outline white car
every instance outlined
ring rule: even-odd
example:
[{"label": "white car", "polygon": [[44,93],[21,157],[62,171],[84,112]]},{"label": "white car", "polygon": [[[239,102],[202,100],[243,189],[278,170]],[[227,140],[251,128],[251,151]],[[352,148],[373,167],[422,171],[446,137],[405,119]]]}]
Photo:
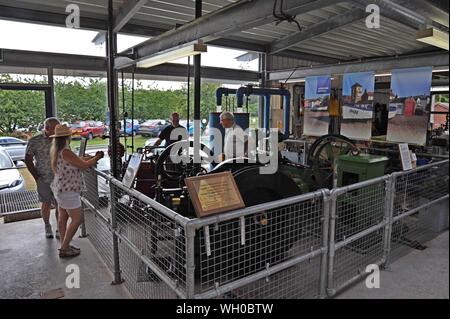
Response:
[{"label": "white car", "polygon": [[21,174],[14,164],[13,161],[5,149],[0,148],[0,194],[12,192],[25,191],[25,183],[23,178]]},{"label": "white car", "polygon": [[25,155],[27,144],[28,143],[24,141],[17,138],[11,137],[0,137],[0,147],[7,151],[13,161],[13,162],[22,161],[25,159]]}]

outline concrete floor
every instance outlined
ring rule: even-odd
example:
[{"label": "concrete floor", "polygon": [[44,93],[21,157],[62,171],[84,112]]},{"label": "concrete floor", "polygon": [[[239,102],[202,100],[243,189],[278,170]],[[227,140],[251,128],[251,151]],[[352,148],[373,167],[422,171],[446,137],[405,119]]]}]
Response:
[{"label": "concrete floor", "polygon": [[[65,298],[86,298],[95,299],[104,298],[108,299],[131,298],[123,286],[111,286],[112,275],[95,251],[87,238],[79,238],[77,233],[72,244],[82,249],[82,254],[74,258],[62,259],[58,257],[59,240],[55,239],[46,239],[44,235],[44,225],[41,218],[31,220],[4,224],[0,224],[0,298],[41,298],[41,293],[48,293],[61,287]],[[71,272],[66,273],[66,267],[70,264],[78,265],[80,270],[80,288],[67,288],[65,283],[67,277]],[[55,231],[56,220],[52,220],[52,224]],[[60,291],[55,295],[60,295]]]},{"label": "concrete floor", "polygon": [[422,251],[415,250],[393,262],[387,271],[380,271],[380,288],[367,288],[364,281],[359,283],[338,295],[336,299],[449,299],[449,232],[447,231],[431,241],[425,244],[428,248]]},{"label": "concrete floor", "polygon": [[[64,298],[90,298],[94,299],[105,298],[130,298],[129,294],[123,285],[111,286],[112,275],[93,248],[88,239],[75,237],[73,244],[81,248],[83,253],[79,256],[71,259],[59,259],[58,254],[58,239],[45,239],[42,219],[35,219],[26,221],[4,224],[0,224],[0,298],[41,298],[41,294],[60,288],[64,294]],[[381,272],[380,289],[370,289],[366,288],[364,281],[353,286],[337,296],[338,299],[379,299],[418,298],[449,298],[449,233],[447,231],[425,245],[429,248],[423,251],[416,250],[392,263],[390,269]],[[77,264],[80,269],[80,288],[67,289],[65,282],[68,275],[65,270],[68,264]]]}]

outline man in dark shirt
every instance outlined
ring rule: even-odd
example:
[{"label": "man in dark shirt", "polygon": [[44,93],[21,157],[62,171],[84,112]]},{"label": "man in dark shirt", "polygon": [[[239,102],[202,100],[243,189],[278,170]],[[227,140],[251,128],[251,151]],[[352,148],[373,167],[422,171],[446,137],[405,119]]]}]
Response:
[{"label": "man in dark shirt", "polygon": [[[170,139],[171,134],[174,129],[179,128],[186,130],[186,128],[185,128],[179,124],[179,113],[175,112],[171,114],[171,122],[172,124],[165,127],[160,133],[157,140],[154,144],[154,146],[159,146],[164,139],[165,141],[165,147],[167,147],[172,144],[182,139],[180,135],[178,138],[174,140]],[[187,136],[187,131],[186,134]]]}]

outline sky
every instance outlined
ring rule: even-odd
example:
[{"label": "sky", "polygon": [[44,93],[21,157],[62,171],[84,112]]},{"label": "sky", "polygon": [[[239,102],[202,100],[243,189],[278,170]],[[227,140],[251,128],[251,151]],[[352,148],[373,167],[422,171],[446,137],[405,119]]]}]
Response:
[{"label": "sky", "polygon": [[423,67],[425,68],[405,69],[401,69],[393,70],[391,78],[391,87],[393,92],[400,97],[418,96],[421,95],[427,96],[430,95],[430,91],[432,79],[432,67]]},{"label": "sky", "polygon": [[358,83],[362,86],[363,90],[367,90],[369,92],[374,92],[374,72],[361,72],[359,73],[348,73],[344,74],[343,83],[343,93],[341,93],[345,96],[351,96],[352,94],[351,90],[353,85],[356,83]]},{"label": "sky", "polygon": [[331,82],[331,76],[327,75],[325,76],[316,76],[306,77],[305,84],[305,99],[310,99],[321,98],[328,95],[330,93],[322,94],[317,93],[318,83],[326,83],[327,81],[328,86],[328,90],[329,90]]},{"label": "sky", "polygon": [[[95,31],[84,30],[34,24],[19,22],[0,20],[0,30],[8,30],[8,32],[1,31],[0,38],[0,48],[72,54],[77,54],[97,56],[105,56],[105,44],[98,46],[91,42],[98,33]],[[234,68],[258,71],[258,61],[246,62],[239,62],[234,59],[247,52],[244,51],[234,50],[208,46],[208,52],[202,54],[202,66],[213,66],[227,68]],[[149,38],[119,34],[118,37],[118,53]],[[156,85],[162,89],[175,89],[180,87],[184,82],[150,81],[144,81],[146,85]],[[187,64],[187,58],[171,61],[173,63],[182,63]]]}]

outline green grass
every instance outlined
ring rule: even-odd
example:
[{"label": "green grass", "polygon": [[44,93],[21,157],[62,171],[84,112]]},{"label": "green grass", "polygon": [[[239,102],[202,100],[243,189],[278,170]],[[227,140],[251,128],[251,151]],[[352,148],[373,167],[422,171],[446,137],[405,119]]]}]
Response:
[{"label": "green grass", "polygon": [[[133,153],[137,148],[141,148],[144,147],[145,143],[149,138],[150,137],[144,137],[139,135],[134,137],[134,146]],[[108,146],[109,144],[109,140],[107,139],[103,139],[98,137],[91,140],[87,143],[88,147],[91,146],[101,145],[102,146]],[[70,145],[73,150],[74,150],[78,148],[80,144],[80,140],[72,140]],[[127,137],[127,146],[131,147],[132,142],[131,137]],[[122,138],[120,138],[120,142],[124,145],[125,145],[125,140],[122,136]],[[131,151],[130,147],[127,151]]]}]

